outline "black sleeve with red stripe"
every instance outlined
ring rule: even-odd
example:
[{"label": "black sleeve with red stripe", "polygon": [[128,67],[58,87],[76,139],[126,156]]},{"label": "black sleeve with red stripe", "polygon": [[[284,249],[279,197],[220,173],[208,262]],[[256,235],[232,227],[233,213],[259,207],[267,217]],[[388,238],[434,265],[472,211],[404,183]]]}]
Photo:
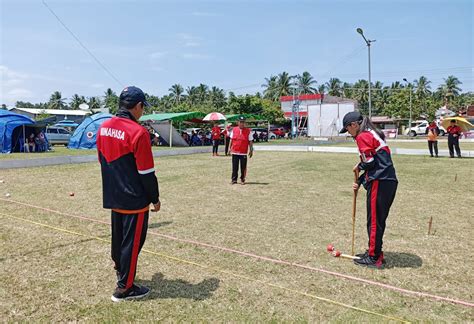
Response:
[{"label": "black sleeve with red stripe", "polygon": [[142,132],[138,138],[134,146],[134,154],[136,161],[137,169],[140,176],[140,180],[150,201],[154,204],[159,203],[159,190],[158,181],[155,173],[153,157],[151,146],[149,139],[148,133]]}]

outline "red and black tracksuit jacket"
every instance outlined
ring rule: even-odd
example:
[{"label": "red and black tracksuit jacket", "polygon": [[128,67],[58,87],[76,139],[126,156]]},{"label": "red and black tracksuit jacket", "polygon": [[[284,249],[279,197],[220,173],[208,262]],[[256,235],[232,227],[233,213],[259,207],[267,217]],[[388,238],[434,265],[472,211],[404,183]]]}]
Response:
[{"label": "red and black tracksuit jacket", "polygon": [[398,183],[389,148],[383,139],[374,130],[368,130],[358,134],[355,138],[359,151],[361,160],[358,166],[359,170],[366,172],[359,177],[359,184],[363,184],[367,191],[367,229],[369,241],[369,246],[368,251],[370,256],[379,257],[382,251],[383,237],[390,208],[394,200]]},{"label": "red and black tracksuit jacket", "polygon": [[119,110],[117,117],[113,117],[102,124],[98,131],[97,138],[98,157],[101,165],[103,196],[103,207],[112,210],[112,256],[117,274],[117,288],[127,289],[131,288],[135,278],[138,255],[145,241],[148,224],[149,203],[158,203],[159,199],[158,181],[155,175],[154,163],[148,131],[138,123],[127,110]]}]

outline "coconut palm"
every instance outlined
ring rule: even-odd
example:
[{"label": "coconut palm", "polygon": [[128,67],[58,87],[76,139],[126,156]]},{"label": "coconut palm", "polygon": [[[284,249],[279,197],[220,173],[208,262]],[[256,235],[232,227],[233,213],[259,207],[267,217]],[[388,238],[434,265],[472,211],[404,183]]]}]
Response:
[{"label": "coconut palm", "polygon": [[216,110],[220,110],[225,104],[226,99],[225,96],[224,90],[219,88],[215,86],[213,86],[209,92],[210,102],[211,100],[212,105]]},{"label": "coconut palm", "polygon": [[190,105],[194,105],[196,103],[197,99],[197,88],[194,86],[190,86],[192,87],[187,87],[186,91],[187,99]]},{"label": "coconut palm", "polygon": [[332,96],[341,96],[342,94],[342,81],[337,78],[331,78],[326,84],[328,90],[328,94]]},{"label": "coconut palm", "polygon": [[105,103],[105,107],[109,108],[110,113],[114,113],[118,110],[119,98],[115,92],[110,88],[108,88],[105,92],[104,94],[105,98],[104,105]]},{"label": "coconut palm", "polygon": [[196,87],[196,91],[197,99],[198,99],[200,103],[204,103],[206,101],[208,94],[208,86],[204,84],[200,83],[199,86]]},{"label": "coconut palm", "polygon": [[288,96],[293,94],[294,87],[293,86],[292,82],[292,78],[287,72],[283,72],[278,75],[276,82],[276,94],[278,98],[282,96]]},{"label": "coconut palm", "polygon": [[276,93],[277,81],[278,77],[276,76],[271,75],[269,78],[265,78],[265,84],[261,84],[264,89],[264,98],[269,99],[276,101],[278,99]]},{"label": "coconut palm", "polygon": [[181,102],[183,95],[184,91],[183,87],[179,84],[175,84],[171,86],[168,91],[169,91],[172,98],[175,104],[179,104]]},{"label": "coconut palm", "polygon": [[326,85],[324,84],[320,84],[317,88],[317,90],[316,90],[318,94],[324,94],[326,90]]},{"label": "coconut palm", "polygon": [[99,97],[90,97],[89,99],[88,106],[89,104],[89,109],[100,109],[102,104],[102,103]]},{"label": "coconut palm", "polygon": [[430,87],[431,89],[430,83],[432,82],[428,80],[425,76],[421,76],[419,79],[414,81],[416,88],[415,94],[419,97],[417,98],[423,98],[430,95],[431,94]]},{"label": "coconut palm", "polygon": [[86,100],[84,96],[80,96],[77,94],[75,94],[71,97],[70,106],[73,109],[79,109],[79,105],[86,102]]},{"label": "coconut palm", "polygon": [[62,98],[62,96],[61,92],[57,91],[55,91],[51,96],[48,103],[48,108],[51,109],[62,109],[66,107],[65,103],[65,99]]},{"label": "coconut palm", "polygon": [[305,94],[311,94],[316,92],[316,88],[312,86],[318,83],[314,79],[309,72],[305,71],[302,75],[298,75],[297,78],[297,86],[300,93]]}]

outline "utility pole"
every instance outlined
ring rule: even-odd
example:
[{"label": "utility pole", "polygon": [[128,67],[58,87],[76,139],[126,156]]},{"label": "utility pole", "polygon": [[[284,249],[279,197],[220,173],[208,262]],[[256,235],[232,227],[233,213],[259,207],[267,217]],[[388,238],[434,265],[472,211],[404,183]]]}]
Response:
[{"label": "utility pole", "polygon": [[368,83],[369,81],[368,88],[368,93],[369,99],[368,97],[369,111],[369,119],[371,119],[372,115],[371,93],[371,53],[370,49],[371,47],[371,43],[377,41],[375,40],[369,40],[364,36],[363,31],[361,28],[357,28],[356,30],[363,38],[368,48]]}]

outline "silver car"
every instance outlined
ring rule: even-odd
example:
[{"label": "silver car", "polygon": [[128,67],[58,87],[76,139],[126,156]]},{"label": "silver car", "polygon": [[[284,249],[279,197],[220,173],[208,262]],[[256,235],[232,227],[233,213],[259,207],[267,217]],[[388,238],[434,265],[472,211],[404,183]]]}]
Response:
[{"label": "silver car", "polygon": [[48,140],[51,145],[60,144],[67,146],[69,142],[71,136],[70,132],[66,129],[62,127],[56,127],[52,126],[54,127],[48,127],[46,130],[46,135]]}]

